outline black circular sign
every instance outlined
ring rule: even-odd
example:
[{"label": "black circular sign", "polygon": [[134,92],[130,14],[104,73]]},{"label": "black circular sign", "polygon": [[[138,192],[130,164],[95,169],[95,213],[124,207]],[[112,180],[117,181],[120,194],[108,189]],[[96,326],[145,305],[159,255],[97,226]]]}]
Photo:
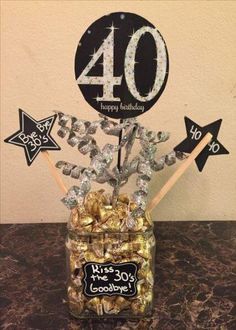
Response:
[{"label": "black circular sign", "polygon": [[164,90],[168,76],[168,52],[164,41],[160,33],[152,24],[142,17],[133,13],[117,12],[102,17],[96,21],[89,27],[80,40],[76,53],[75,60],[75,72],[76,80],[84,97],[89,104],[99,112],[107,116],[115,118],[128,118],[140,115],[149,110],[156,102]]}]

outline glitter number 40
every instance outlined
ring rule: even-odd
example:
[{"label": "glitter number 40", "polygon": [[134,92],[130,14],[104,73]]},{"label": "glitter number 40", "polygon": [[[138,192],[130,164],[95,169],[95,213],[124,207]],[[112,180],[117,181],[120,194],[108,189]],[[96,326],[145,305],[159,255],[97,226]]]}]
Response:
[{"label": "glitter number 40", "polygon": [[[165,79],[166,71],[161,69],[166,60],[166,53],[164,41],[156,29],[148,26],[144,26],[137,30],[132,36],[129,42],[125,53],[124,64],[124,74],[127,85],[130,92],[139,102],[146,102],[152,100],[159,92]],[[90,61],[77,79],[77,83],[83,85],[103,85],[103,95],[97,97],[97,101],[120,101],[120,97],[115,97],[113,87],[121,84],[122,76],[114,77],[114,39],[115,27],[112,27],[110,32],[97,51],[95,51]],[[156,73],[154,83],[152,88],[146,96],[142,96],[137,89],[135,82],[135,65],[136,63],[135,58],[138,45],[140,38],[146,33],[150,33],[154,39],[158,55],[156,59]],[[88,75],[90,71],[103,54],[103,76],[90,76]]]}]

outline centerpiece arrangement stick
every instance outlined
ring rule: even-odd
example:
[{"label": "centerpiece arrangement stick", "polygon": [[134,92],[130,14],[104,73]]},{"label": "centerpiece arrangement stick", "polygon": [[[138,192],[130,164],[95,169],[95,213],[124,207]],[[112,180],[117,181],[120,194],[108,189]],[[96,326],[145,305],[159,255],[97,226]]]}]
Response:
[{"label": "centerpiece arrangement stick", "polygon": [[[118,170],[121,171],[121,147],[118,151],[117,166]],[[122,130],[121,128],[119,135],[119,146],[121,145],[122,135]],[[124,123],[123,122],[122,118],[121,120],[120,118],[120,124]]]},{"label": "centerpiece arrangement stick", "polygon": [[[127,166],[128,160],[132,150],[133,145],[135,141],[137,129],[137,125],[132,128],[132,133],[130,134],[130,138],[128,142],[126,140],[125,154],[124,159],[121,166],[121,159],[122,145],[124,142],[122,139],[122,130],[123,132],[122,128],[119,135],[119,144],[118,157],[117,166],[119,173],[119,179],[113,190],[112,199],[112,203],[113,207],[115,207],[117,202],[118,195],[121,188],[127,181],[125,179],[122,184],[122,178],[123,180],[125,170]],[[123,124],[123,120],[121,118],[120,123],[121,126]],[[127,137],[128,136],[124,137],[127,138]]]},{"label": "centerpiece arrangement stick", "polygon": [[54,178],[58,186],[64,194],[68,192],[68,190],[65,185],[61,177],[58,173],[55,166],[53,161],[48,151],[42,151],[41,153],[46,161],[48,165],[52,175]]},{"label": "centerpiece arrangement stick", "polygon": [[[66,243],[68,272],[67,281],[68,304],[72,315],[82,319],[88,319],[98,317],[145,317],[150,315],[153,308],[154,268],[155,239],[152,220],[146,212],[153,210],[194,161],[201,172],[209,156],[229,153],[217,139],[222,119],[202,127],[185,116],[187,138],[168,153],[157,157],[158,145],[169,140],[170,132],[151,130],[136,119],[151,109],[158,100],[165,88],[169,72],[169,62],[168,53],[164,39],[156,27],[141,16],[125,12],[116,12],[104,16],[97,20],[86,29],[78,45],[75,57],[75,77],[82,94],[89,105],[99,112],[99,119],[91,121],[78,118],[60,111],[44,119],[37,120],[19,108],[20,129],[3,141],[24,148],[27,165],[30,166],[41,152],[58,186],[65,196],[61,198],[62,203],[71,211],[68,226]],[[50,134],[56,118],[59,126],[57,135],[62,138],[76,151],[76,157],[80,162],[86,155],[89,159],[88,165],[76,164],[60,159],[55,165],[49,151],[62,149]],[[170,178],[147,207],[147,201],[152,174],[175,164],[179,160],[184,162]],[[135,187],[130,195],[121,191],[132,176],[136,176]],[[62,174],[76,181],[68,190],[56,169],[61,169]],[[92,191],[94,182],[103,185],[107,184],[114,190],[108,192],[104,189]],[[100,131],[107,135],[99,146],[96,135]],[[116,140],[113,145],[114,136]]]},{"label": "centerpiece arrangement stick", "polygon": [[152,199],[147,208],[147,211],[150,212],[157,206],[162,199],[174,185],[177,181],[184,173],[193,162],[195,159],[211,140],[213,136],[212,135],[212,134],[208,132],[205,136],[197,145],[188,157],[178,168],[161,189],[153,199]]}]

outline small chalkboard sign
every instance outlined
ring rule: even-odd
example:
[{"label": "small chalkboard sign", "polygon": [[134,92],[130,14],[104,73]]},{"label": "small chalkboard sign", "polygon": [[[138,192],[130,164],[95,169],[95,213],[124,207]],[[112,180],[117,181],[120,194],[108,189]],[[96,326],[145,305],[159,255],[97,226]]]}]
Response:
[{"label": "small chalkboard sign", "polygon": [[62,149],[59,146],[50,134],[54,123],[58,115],[53,115],[49,117],[42,119],[38,121],[31,117],[31,116],[21,109],[19,110],[20,129],[15,133],[10,136],[4,140],[7,143],[13,144],[24,148],[26,160],[29,167],[30,166],[40,151],[53,150],[58,150]]},{"label": "small chalkboard sign", "polygon": [[103,295],[113,296],[116,295],[128,297],[134,297],[137,293],[137,286],[136,284],[138,280],[137,275],[138,265],[134,262],[126,262],[117,264],[115,263],[104,263],[88,262],[83,265],[84,276],[83,279],[84,287],[83,291],[85,296],[92,297]]},{"label": "small chalkboard sign", "polygon": [[187,136],[183,141],[174,148],[175,151],[179,151],[188,153],[192,152],[202,138],[209,132],[211,133],[213,137],[211,141],[199,154],[196,158],[195,161],[199,171],[201,172],[203,169],[209,156],[213,156],[223,154],[229,154],[229,151],[219,142],[218,138],[218,134],[222,123],[222,119],[219,119],[205,126],[201,126],[189,118],[185,116],[185,124],[186,128]]}]

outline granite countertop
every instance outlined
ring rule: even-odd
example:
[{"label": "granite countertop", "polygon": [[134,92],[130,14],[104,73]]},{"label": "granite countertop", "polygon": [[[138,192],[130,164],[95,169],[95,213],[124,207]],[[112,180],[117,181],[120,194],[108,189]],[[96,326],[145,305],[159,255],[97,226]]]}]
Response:
[{"label": "granite countertop", "polygon": [[66,232],[66,224],[36,224],[14,225],[1,225],[0,230],[1,239],[0,284],[0,303],[1,317],[0,328],[10,330],[50,329],[57,330],[65,329],[126,330],[133,329],[152,330],[156,329],[165,330],[178,329],[182,330],[203,329],[236,330],[236,222],[157,222],[154,227],[157,241],[154,313],[152,318],[133,321],[124,319],[96,320],[88,320],[80,321],[69,315],[66,299],[65,282],[66,276],[64,243]]}]

